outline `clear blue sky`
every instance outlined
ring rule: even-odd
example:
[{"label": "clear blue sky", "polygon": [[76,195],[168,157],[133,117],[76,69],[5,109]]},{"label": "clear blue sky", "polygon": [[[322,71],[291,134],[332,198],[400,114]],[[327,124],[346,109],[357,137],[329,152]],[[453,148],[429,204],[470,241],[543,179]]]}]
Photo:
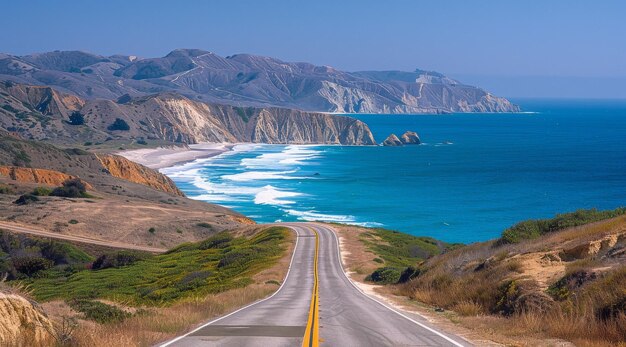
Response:
[{"label": "clear blue sky", "polygon": [[[439,71],[507,96],[591,96],[626,97],[626,5],[626,1],[578,1],[574,0],[520,1],[447,1],[443,0],[419,1],[316,0],[312,1],[190,1],[122,0],[94,1],[23,1],[5,1],[2,5],[2,35],[0,39],[0,51],[20,55],[41,51],[78,49],[106,55],[120,53],[149,57],[162,56],[176,48],[201,48],[223,55],[248,53],[272,56],[289,61],[305,61],[351,71],[362,70],[411,70],[418,68]],[[588,85],[608,83],[622,88],[609,94],[596,88],[589,90]]]}]

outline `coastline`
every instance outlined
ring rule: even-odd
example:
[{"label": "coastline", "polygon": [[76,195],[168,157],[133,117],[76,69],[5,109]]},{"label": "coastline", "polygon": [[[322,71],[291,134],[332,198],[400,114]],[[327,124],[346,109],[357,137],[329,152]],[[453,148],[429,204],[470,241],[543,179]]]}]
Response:
[{"label": "coastline", "polygon": [[121,151],[116,154],[124,157],[129,160],[143,165],[156,170],[181,164],[199,159],[207,158],[215,156],[231,150],[237,144],[229,143],[201,143],[189,145],[188,147],[181,147],[167,148],[163,147]]}]

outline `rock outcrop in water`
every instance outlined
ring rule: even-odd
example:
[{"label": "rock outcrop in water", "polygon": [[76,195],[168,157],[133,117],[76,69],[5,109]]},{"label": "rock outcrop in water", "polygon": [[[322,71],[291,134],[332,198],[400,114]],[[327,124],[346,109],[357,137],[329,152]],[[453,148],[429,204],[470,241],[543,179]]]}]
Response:
[{"label": "rock outcrop in water", "polygon": [[394,134],[390,134],[383,142],[382,145],[385,146],[402,146],[403,144],[401,140]]},{"label": "rock outcrop in water", "polygon": [[422,142],[421,141],[417,133],[410,131],[406,131],[400,138],[403,144],[419,144]]},{"label": "rock outcrop in water", "polygon": [[418,145],[422,143],[417,133],[410,131],[406,131],[399,139],[395,134],[391,134],[383,141],[382,145],[387,146],[395,146],[414,145]]},{"label": "rock outcrop in water", "polygon": [[317,66],[306,63],[291,63],[268,57],[241,54],[225,57],[197,49],[178,49],[161,58],[139,59],[133,56],[112,56],[108,57],[77,51],[59,51],[21,56],[0,54],[0,81],[9,80],[20,83],[53,86],[61,91],[89,99],[100,98],[114,100],[126,94],[134,97],[163,92],[175,92],[202,102],[261,107],[282,107],[321,112],[364,113],[438,113],[461,112],[519,112],[519,107],[482,89],[464,84],[436,72],[419,70],[411,72],[395,71],[379,71],[345,72],[326,66]]},{"label": "rock outcrop in water", "polygon": [[[177,94],[167,93],[135,98],[125,98],[119,102],[99,99],[84,99],[58,92],[48,87],[30,86],[12,83],[0,83],[0,103],[5,104],[0,110],[0,127],[19,134],[22,138],[48,141],[56,143],[101,142],[117,139],[150,139],[189,144],[201,142],[245,142],[268,143],[316,144],[374,145],[375,141],[368,126],[361,121],[348,117],[280,108],[239,107],[198,102]],[[84,118],[84,125],[73,125],[68,122],[70,114],[79,112]],[[122,122],[126,127],[118,128],[111,125]]]}]

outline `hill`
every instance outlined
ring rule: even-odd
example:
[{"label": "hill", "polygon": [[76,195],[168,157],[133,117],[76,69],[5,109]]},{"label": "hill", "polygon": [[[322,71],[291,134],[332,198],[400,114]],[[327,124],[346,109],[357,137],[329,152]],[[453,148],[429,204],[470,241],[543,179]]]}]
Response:
[{"label": "hill", "polygon": [[[355,227],[339,227],[343,244],[350,247],[346,257],[349,269],[355,272],[355,278],[366,283],[392,284],[379,289],[380,293],[402,305],[411,307],[440,322],[452,319],[458,329],[465,329],[465,333],[475,335],[475,340],[490,339],[508,345],[552,345],[556,339],[571,341],[578,346],[615,346],[622,342],[626,329],[626,208],[609,211],[584,210],[559,215],[552,219],[524,221],[506,230],[500,239],[463,246],[457,245],[450,247],[434,241],[378,229],[366,229]],[[530,229],[543,231],[535,233],[526,233]],[[430,305],[425,311],[423,304]]]},{"label": "hill", "polygon": [[[224,229],[229,229],[253,222],[239,214],[223,207],[185,198],[169,178],[153,170],[118,156],[98,154],[76,149],[61,149],[46,143],[22,140],[0,130],[0,220],[63,234],[148,246],[169,247],[183,242],[199,240]],[[52,192],[74,177],[83,181],[87,189],[86,194],[74,196],[53,196]],[[24,203],[17,203],[21,198]]]},{"label": "hill", "polygon": [[176,49],[164,57],[143,59],[132,56],[115,56],[107,57],[79,51],[58,51],[21,56],[0,54],[0,81],[7,80],[27,84],[52,86],[63,92],[86,98],[100,98],[114,100],[124,95],[139,96],[167,92],[176,92],[196,101],[242,106],[294,108],[308,111],[350,113],[437,113],[460,112],[519,112],[519,107],[482,89],[464,84],[439,73],[417,69],[413,72],[387,71],[345,72],[326,66],[317,66],[307,63],[285,62],[275,58],[245,54],[222,57],[211,52],[195,49]]},{"label": "hill", "polygon": [[132,140],[145,144],[149,141],[175,143],[224,142],[284,143],[307,144],[314,143],[356,145],[375,145],[374,138],[366,124],[353,118],[279,108],[237,107],[197,102],[177,94],[165,93],[133,98],[128,95],[115,101],[102,99],[86,99],[57,91],[53,88],[27,85],[5,82],[0,85],[0,126],[25,138],[70,145],[89,143],[99,143]]}]

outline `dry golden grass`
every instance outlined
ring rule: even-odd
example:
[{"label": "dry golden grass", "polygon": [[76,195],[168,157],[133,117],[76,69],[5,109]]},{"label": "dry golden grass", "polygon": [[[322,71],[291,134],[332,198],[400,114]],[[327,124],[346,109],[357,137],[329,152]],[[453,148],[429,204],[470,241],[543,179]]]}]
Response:
[{"label": "dry golden grass", "polygon": [[[390,286],[378,292],[397,302],[401,302],[398,296],[409,298],[404,305],[424,314],[422,303],[431,307],[425,314],[433,318],[432,306],[445,308],[446,312],[433,317],[445,326],[444,316],[457,323],[458,332],[466,331],[478,345],[486,345],[493,341],[510,346],[565,346],[568,340],[578,346],[626,346],[626,256],[607,255],[626,246],[626,215],[545,235],[536,239],[495,247],[493,242],[476,243],[430,258],[420,265],[422,273],[407,284]],[[371,261],[375,256],[358,244],[358,233],[366,231],[356,227],[335,227],[346,241],[341,246],[349,251],[345,258],[351,270],[381,266]],[[572,290],[568,299],[553,299],[547,292],[548,288],[561,278],[578,272],[593,273],[593,277]],[[583,258],[562,258],[564,250],[593,243],[603,245],[597,253],[587,255]]]},{"label": "dry golden grass", "polygon": [[228,312],[265,297],[277,289],[276,285],[251,285],[247,287],[233,290],[199,299],[183,302],[164,308],[150,310],[147,314],[135,316],[117,324],[82,324],[74,336],[75,343],[79,346],[150,346],[174,337],[184,333],[200,323]]}]

